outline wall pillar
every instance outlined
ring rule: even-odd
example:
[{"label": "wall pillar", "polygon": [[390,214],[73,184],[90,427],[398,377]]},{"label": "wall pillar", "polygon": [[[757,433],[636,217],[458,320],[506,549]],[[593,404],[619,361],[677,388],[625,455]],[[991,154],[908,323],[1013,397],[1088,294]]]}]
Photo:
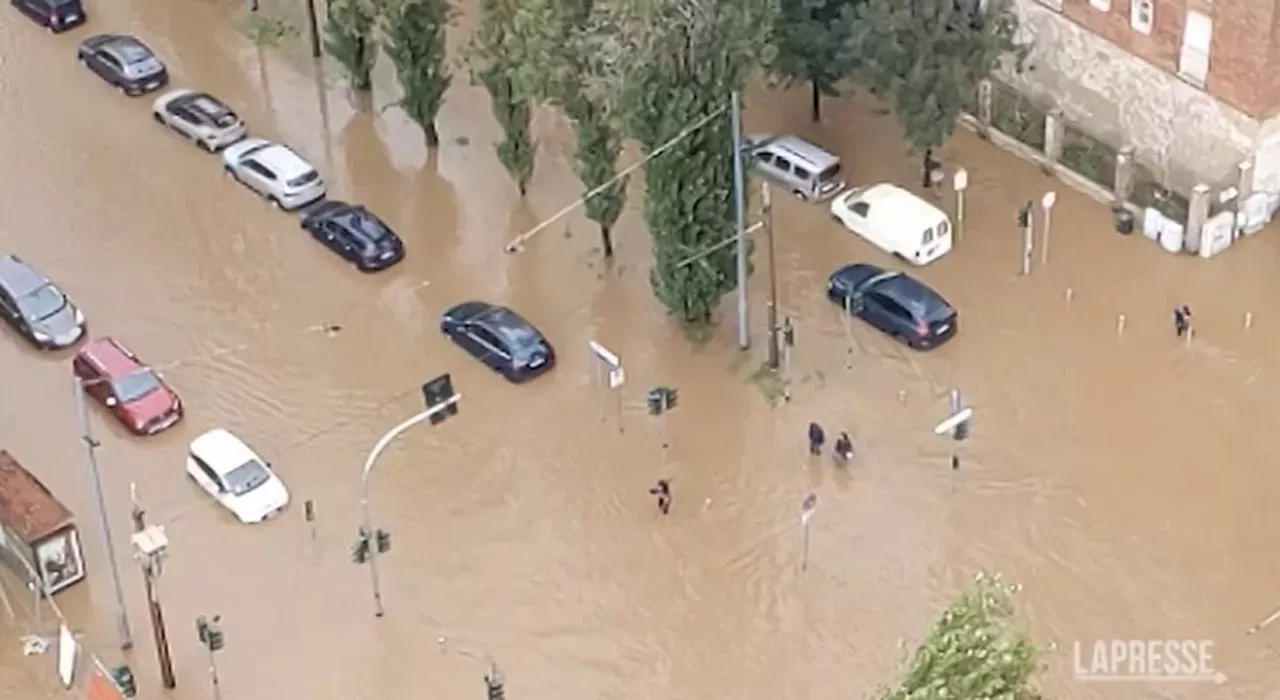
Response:
[{"label": "wall pillar", "polygon": [[1118,151],[1115,170],[1114,195],[1117,203],[1123,205],[1127,203],[1132,194],[1135,165],[1135,148],[1131,145],[1125,145]]},{"label": "wall pillar", "polygon": [[1045,121],[1044,154],[1050,165],[1056,165],[1061,158],[1065,133],[1065,121],[1063,111],[1059,108],[1055,107],[1047,113]]},{"label": "wall pillar", "polygon": [[1201,246],[1202,230],[1209,216],[1212,193],[1211,188],[1204,184],[1198,184],[1192,191],[1189,201],[1189,209],[1188,218],[1185,223],[1184,242],[1184,249],[1193,254],[1198,254]]},{"label": "wall pillar", "polygon": [[984,131],[990,127],[992,123],[993,109],[993,99],[994,89],[991,81],[985,79],[978,82],[978,112],[977,116]]}]

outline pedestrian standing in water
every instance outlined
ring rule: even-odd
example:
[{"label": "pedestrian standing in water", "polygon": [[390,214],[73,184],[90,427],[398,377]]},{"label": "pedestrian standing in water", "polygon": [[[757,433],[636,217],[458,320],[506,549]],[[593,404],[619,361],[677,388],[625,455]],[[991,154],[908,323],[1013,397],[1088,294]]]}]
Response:
[{"label": "pedestrian standing in water", "polygon": [[1184,305],[1179,308],[1175,308],[1173,313],[1175,333],[1180,339],[1192,331],[1192,315],[1188,305]]},{"label": "pedestrian standing in water", "polygon": [[666,479],[659,479],[649,491],[649,493],[656,496],[657,501],[657,505],[661,513],[665,515],[669,513],[672,498],[670,484],[670,480]]},{"label": "pedestrian standing in water", "polygon": [[846,432],[841,432],[834,445],[833,458],[837,466],[843,466],[853,458],[853,448],[851,439]]},{"label": "pedestrian standing in water", "polygon": [[931,147],[924,152],[922,167],[922,186],[926,189],[931,189],[934,183],[934,174],[940,163],[933,158],[933,153]]},{"label": "pedestrian standing in water", "polygon": [[808,430],[809,450],[811,455],[820,455],[825,441],[825,434],[821,426],[815,422],[810,422]]}]

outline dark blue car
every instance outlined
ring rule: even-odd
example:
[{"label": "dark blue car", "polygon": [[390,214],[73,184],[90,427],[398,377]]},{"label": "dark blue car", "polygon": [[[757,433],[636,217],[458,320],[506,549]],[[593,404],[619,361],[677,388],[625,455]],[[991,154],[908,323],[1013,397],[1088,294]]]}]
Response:
[{"label": "dark blue car", "polygon": [[555,365],[555,349],[535,327],[515,312],[505,307],[478,301],[469,301],[454,306],[444,313],[441,322],[441,330],[471,355],[512,382],[517,383],[531,379],[548,371]]},{"label": "dark blue car", "polygon": [[848,312],[912,348],[922,350],[936,347],[952,337],[958,331],[958,313],[945,299],[931,288],[901,272],[889,271],[866,263],[856,263],[842,267],[831,274],[827,286],[828,299],[847,308]]},{"label": "dark blue car", "polygon": [[362,271],[373,272],[388,268],[403,259],[405,253],[402,241],[387,225],[365,207],[334,200],[326,200],[308,210],[301,222],[301,227],[306,230],[318,241]]}]

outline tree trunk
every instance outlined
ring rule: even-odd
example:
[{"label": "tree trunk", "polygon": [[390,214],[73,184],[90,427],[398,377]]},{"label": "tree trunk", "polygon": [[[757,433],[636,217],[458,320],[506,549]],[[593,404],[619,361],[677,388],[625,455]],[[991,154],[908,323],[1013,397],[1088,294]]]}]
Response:
[{"label": "tree trunk", "polygon": [[439,143],[439,135],[436,126],[433,121],[423,127],[425,141],[428,148],[433,149],[437,147]]},{"label": "tree trunk", "polygon": [[820,122],[821,116],[821,95],[818,84],[814,81],[811,81],[811,121],[815,123]]},{"label": "tree trunk", "polygon": [[600,228],[601,239],[602,243],[603,255],[607,260],[613,258],[614,252],[611,236],[611,230],[609,226],[602,225]]}]

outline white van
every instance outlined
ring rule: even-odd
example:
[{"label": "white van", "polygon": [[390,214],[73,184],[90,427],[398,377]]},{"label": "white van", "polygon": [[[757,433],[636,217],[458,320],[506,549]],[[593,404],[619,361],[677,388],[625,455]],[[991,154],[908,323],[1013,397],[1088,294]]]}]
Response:
[{"label": "white van", "polygon": [[896,185],[883,183],[872,186],[856,188],[837,197],[831,204],[831,214],[846,227],[886,252],[897,256],[914,265],[925,265],[947,254],[952,249],[952,226],[945,212],[927,201]]}]

